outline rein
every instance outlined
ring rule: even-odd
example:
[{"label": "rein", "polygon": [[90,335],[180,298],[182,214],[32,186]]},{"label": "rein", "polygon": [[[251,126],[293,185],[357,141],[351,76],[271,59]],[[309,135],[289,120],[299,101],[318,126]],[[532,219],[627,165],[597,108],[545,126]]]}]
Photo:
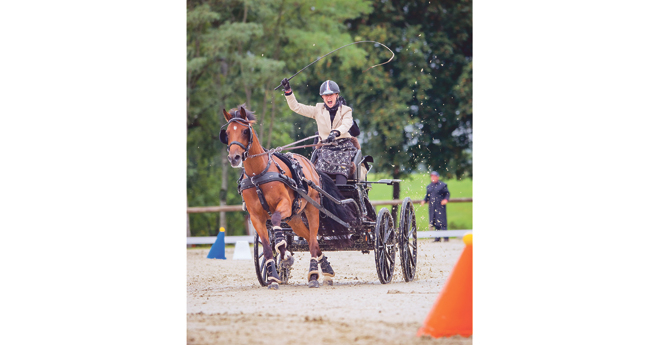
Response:
[{"label": "rein", "polygon": [[[269,155],[269,164],[273,153],[291,150],[301,148],[328,146],[336,146],[337,142],[312,144],[290,147],[291,146],[320,136],[318,135],[314,135],[294,142],[277,148],[266,150],[265,152],[253,155],[248,155],[253,142],[253,129],[251,125],[248,121],[238,118],[233,118],[220,128],[222,128],[219,136],[222,143],[228,144],[227,149],[228,152],[232,145],[237,145],[243,149],[244,151],[241,156],[242,161],[255,157],[265,155]],[[242,125],[248,127],[250,131],[249,141],[247,147],[240,142],[234,141],[228,143],[226,131],[224,128],[233,122],[238,122]]]},{"label": "rein", "polygon": [[313,147],[328,146],[336,146],[337,144],[336,142],[328,143],[324,143],[304,145],[299,146],[289,147],[289,146],[311,139],[318,137],[318,135],[315,135],[308,137],[292,143],[283,146],[268,150],[265,152],[259,154],[248,156],[250,158],[273,153],[291,150],[301,148]]}]

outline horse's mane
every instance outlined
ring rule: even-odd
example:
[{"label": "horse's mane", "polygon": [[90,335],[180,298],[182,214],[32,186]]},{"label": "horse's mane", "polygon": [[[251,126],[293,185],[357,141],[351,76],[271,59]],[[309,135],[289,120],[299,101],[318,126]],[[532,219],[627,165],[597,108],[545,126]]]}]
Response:
[{"label": "horse's mane", "polygon": [[231,116],[231,118],[241,118],[240,108],[242,108],[246,111],[247,119],[250,121],[256,121],[256,116],[255,116],[253,111],[248,110],[245,103],[244,103],[234,108],[230,109],[228,112]]}]

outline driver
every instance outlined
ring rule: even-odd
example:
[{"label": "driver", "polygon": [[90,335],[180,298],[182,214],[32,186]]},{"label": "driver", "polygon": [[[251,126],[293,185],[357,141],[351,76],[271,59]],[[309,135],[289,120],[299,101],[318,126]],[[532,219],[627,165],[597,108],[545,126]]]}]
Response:
[{"label": "driver", "polygon": [[353,123],[352,109],[346,105],[346,101],[339,95],[340,91],[339,86],[334,81],[328,80],[322,83],[320,87],[320,94],[324,102],[311,106],[298,103],[289,84],[288,79],[284,78],[281,83],[283,87],[288,105],[291,110],[301,115],[315,119],[317,123],[318,132],[320,139],[326,142],[337,141],[337,146],[321,146],[316,153],[318,158],[315,164],[316,169],[335,178],[336,184],[346,184],[352,165],[352,160],[358,150],[353,141],[349,131]]}]

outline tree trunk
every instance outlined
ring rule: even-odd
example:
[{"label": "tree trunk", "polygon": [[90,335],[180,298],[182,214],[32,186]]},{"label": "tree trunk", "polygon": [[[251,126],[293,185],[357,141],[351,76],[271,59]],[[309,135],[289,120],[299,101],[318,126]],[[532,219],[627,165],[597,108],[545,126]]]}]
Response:
[{"label": "tree trunk", "polygon": [[[226,156],[222,152],[220,157],[222,170],[221,182],[221,186],[219,194],[220,204],[221,206],[225,206],[227,203],[227,177],[229,168],[228,167],[228,161]],[[222,211],[224,212],[219,212],[218,217],[217,231],[219,232],[219,228],[221,227],[225,228],[225,235],[228,236],[229,235],[227,227],[226,212]],[[224,62],[223,61],[221,72],[226,80],[231,66]],[[221,121],[224,117],[221,111],[222,107],[218,108],[218,115]],[[222,98],[222,103],[225,105],[226,99]],[[218,83],[217,88],[221,87]]]},{"label": "tree trunk", "polygon": [[[274,37],[273,41],[276,48],[273,57],[274,60],[278,60],[280,52],[279,36],[280,32],[279,28],[283,14],[285,0],[282,0],[280,5],[278,18],[274,30]],[[272,133],[273,124],[275,113],[275,103],[274,99],[275,95],[275,92],[273,92],[271,98],[272,107],[271,108],[271,120],[269,128],[268,137],[266,148],[270,148]]]},{"label": "tree trunk", "polygon": [[[189,218],[189,213],[186,212],[187,230],[187,234],[186,232],[187,237],[191,237],[190,223]],[[187,115],[189,111],[190,103],[190,99],[191,98],[187,97],[187,103],[186,122],[186,137],[188,133],[187,122]],[[187,195],[186,196],[186,208],[188,208],[188,204]],[[190,247],[190,245],[187,246]]]},{"label": "tree trunk", "polygon": [[[246,96],[246,105],[247,109],[251,109],[250,101],[251,99],[251,95],[252,91],[248,84],[246,76],[245,77],[242,61],[240,65],[241,69],[241,73],[244,81],[244,89]],[[244,10],[243,23],[246,23],[247,19],[248,11],[248,3],[246,0],[244,3]],[[242,46],[240,43],[239,46],[239,52],[242,57],[243,54],[242,50]]]},{"label": "tree trunk", "polygon": [[264,126],[264,122],[266,117],[266,111],[268,96],[268,92],[267,88],[264,87],[264,95],[263,106],[261,111],[262,113],[261,118],[259,122],[260,129],[259,134],[259,138],[263,138],[265,125]]},{"label": "tree trunk", "polygon": [[[221,159],[222,163],[222,176],[221,187],[219,195],[220,199],[220,206],[225,206],[227,203],[227,177],[229,168],[228,167],[228,163],[227,159]],[[220,212],[219,217],[220,221],[219,222],[220,227],[225,228],[226,233],[227,230],[226,212]]]},{"label": "tree trunk", "polygon": [[252,90],[248,87],[247,82],[244,84],[244,88],[246,96],[246,105],[247,109],[251,110],[251,106],[250,103]]},{"label": "tree trunk", "polygon": [[[186,213],[187,223],[187,237],[191,237],[190,223],[189,218],[189,213]],[[186,199],[186,206],[188,209],[188,202]]]},{"label": "tree trunk", "polygon": [[269,124],[268,138],[266,148],[270,148],[271,146],[271,142],[273,125],[274,121],[275,113],[275,107],[274,96],[273,98],[271,111],[270,126]]}]

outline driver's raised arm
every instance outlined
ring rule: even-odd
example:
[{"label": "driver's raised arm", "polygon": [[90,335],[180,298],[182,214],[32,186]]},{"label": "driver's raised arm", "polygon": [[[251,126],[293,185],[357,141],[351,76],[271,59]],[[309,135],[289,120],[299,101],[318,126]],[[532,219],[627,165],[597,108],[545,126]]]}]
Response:
[{"label": "driver's raised arm", "polygon": [[291,110],[301,115],[311,118],[315,119],[315,117],[318,111],[315,106],[311,106],[298,103],[295,97],[292,92],[284,95]]},{"label": "driver's raised arm", "polygon": [[294,95],[289,83],[288,79],[284,78],[281,83],[283,87],[288,104],[291,110],[301,115],[315,119],[317,112],[316,107],[302,104],[298,103]]}]

